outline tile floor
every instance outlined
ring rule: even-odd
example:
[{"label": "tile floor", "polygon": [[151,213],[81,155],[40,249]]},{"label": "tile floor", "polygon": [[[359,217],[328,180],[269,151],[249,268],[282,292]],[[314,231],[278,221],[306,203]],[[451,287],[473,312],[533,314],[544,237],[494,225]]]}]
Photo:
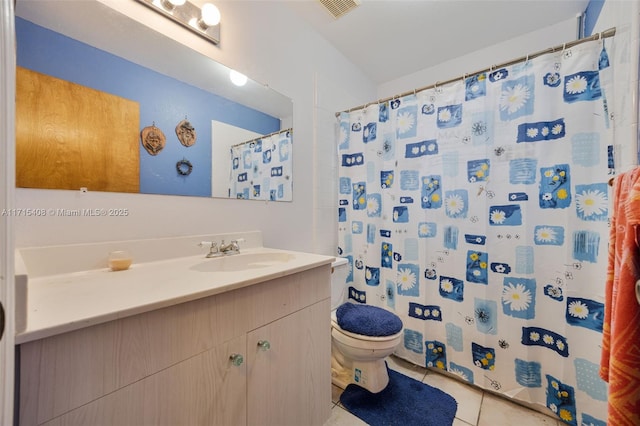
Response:
[{"label": "tile floor", "polygon": [[[563,426],[564,423],[541,413],[511,402],[501,397],[466,384],[461,381],[416,365],[392,356],[388,358],[388,366],[394,370],[420,381],[445,391],[456,399],[458,407],[453,426],[536,426],[540,425],[557,426]],[[323,426],[356,426],[367,424],[344,409],[339,402],[339,397],[343,390],[333,385],[332,394],[333,405],[331,418]]]}]

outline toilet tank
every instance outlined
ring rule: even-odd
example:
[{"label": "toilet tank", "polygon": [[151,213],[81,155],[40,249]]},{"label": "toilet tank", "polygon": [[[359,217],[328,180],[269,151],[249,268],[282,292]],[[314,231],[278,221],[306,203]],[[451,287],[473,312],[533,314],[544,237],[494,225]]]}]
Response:
[{"label": "toilet tank", "polygon": [[332,264],[331,287],[331,309],[334,310],[343,303],[347,301],[348,295],[348,286],[346,281],[349,273],[349,263],[347,258],[337,258]]}]

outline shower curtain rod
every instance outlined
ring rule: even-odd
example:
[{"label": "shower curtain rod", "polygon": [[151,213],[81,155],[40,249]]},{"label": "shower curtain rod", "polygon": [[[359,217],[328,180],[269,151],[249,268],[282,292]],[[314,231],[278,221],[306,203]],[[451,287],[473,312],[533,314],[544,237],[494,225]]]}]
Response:
[{"label": "shower curtain rod", "polygon": [[585,42],[602,39],[615,36],[616,28],[614,27],[585,38],[579,39],[556,46],[506,62],[496,65],[471,73],[467,73],[461,76],[416,89],[368,103],[336,113],[335,116],[337,117],[344,112],[351,112],[365,108],[371,105],[383,103],[395,99],[445,85],[459,80],[463,80],[478,74],[495,70],[504,67],[513,65],[549,53],[551,53],[578,45]]},{"label": "shower curtain rod", "polygon": [[233,145],[229,148],[234,148],[240,146],[262,139],[275,135],[286,132],[293,132],[293,128],[289,128],[287,129],[286,129],[274,132],[243,142]]}]

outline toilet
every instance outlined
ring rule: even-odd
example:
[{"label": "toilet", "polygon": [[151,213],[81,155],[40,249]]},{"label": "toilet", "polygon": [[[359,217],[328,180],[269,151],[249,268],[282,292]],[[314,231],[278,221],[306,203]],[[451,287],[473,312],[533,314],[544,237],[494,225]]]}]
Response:
[{"label": "toilet", "polygon": [[343,389],[349,384],[354,383],[374,393],[380,392],[387,386],[389,379],[385,358],[393,353],[402,340],[403,326],[401,319],[393,313],[385,309],[348,300],[348,286],[346,281],[349,271],[348,259],[338,258],[332,265],[331,295],[332,383]]}]

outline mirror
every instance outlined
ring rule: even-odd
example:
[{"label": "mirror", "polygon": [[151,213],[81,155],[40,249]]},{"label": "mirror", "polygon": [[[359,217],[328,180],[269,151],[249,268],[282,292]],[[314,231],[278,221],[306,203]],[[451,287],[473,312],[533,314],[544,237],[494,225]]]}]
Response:
[{"label": "mirror", "polygon": [[[236,87],[229,79],[230,69],[202,54],[154,30],[98,1],[70,1],[18,0],[16,6],[17,66],[137,103],[139,112],[135,145],[139,156],[139,193],[291,201],[292,120],[293,105],[291,100],[266,86],[249,79],[244,87]],[[116,155],[124,155],[129,163],[132,157],[111,136],[102,134],[94,143],[87,142],[93,151],[96,146],[115,143]],[[23,170],[38,171],[38,163],[30,160],[28,168],[17,162],[17,175]],[[94,188],[94,183],[71,182],[66,189]],[[233,157],[231,146],[248,147],[242,157]],[[65,164],[65,169],[76,169],[81,165]],[[73,157],[62,151],[65,162]],[[70,145],[58,140],[56,146]],[[48,188],[44,186],[22,185],[18,186]],[[147,13],[155,13],[142,6]],[[123,165],[125,160],[114,160]],[[93,124],[91,128],[104,127]]]}]

